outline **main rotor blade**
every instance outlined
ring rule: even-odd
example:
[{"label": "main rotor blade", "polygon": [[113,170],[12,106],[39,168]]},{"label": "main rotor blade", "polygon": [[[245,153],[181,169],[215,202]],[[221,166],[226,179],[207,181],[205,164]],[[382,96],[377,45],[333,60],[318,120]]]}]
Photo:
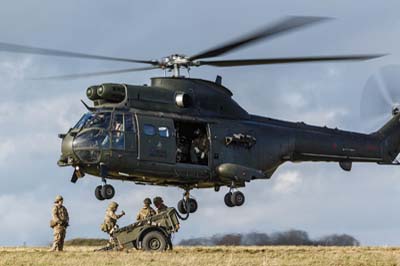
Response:
[{"label": "main rotor blade", "polygon": [[34,47],[0,42],[0,51],[19,53],[35,54],[51,56],[69,57],[103,60],[118,61],[136,63],[142,63],[154,65],[158,65],[158,61],[144,60],[140,60],[123,58],[103,56],[80,53],[50,49]]},{"label": "main rotor blade", "polygon": [[116,74],[131,72],[143,71],[157,69],[160,67],[156,67],[152,66],[153,67],[133,68],[127,69],[123,69],[111,71],[104,71],[87,73],[73,74],[66,75],[54,76],[35,78],[31,78],[31,80],[58,80],[73,79],[90,77],[94,76],[98,76]]},{"label": "main rotor blade", "polygon": [[189,58],[193,60],[204,58],[208,58],[222,55],[233,50],[256,42],[268,37],[270,38],[278,36],[285,33],[289,33],[291,31],[320,22],[330,19],[323,17],[310,17],[295,16],[291,17],[288,17],[277,22],[271,25],[269,25],[255,32],[232,41],[224,44],[205,51]]},{"label": "main rotor blade", "polygon": [[195,65],[208,65],[220,67],[232,67],[236,66],[259,65],[277,64],[294,63],[316,62],[335,61],[354,61],[374,59],[385,55],[383,54],[373,54],[369,55],[347,55],[325,56],[299,57],[287,58],[278,58],[256,59],[251,59],[229,60],[223,60],[203,61],[199,61],[195,62]]}]

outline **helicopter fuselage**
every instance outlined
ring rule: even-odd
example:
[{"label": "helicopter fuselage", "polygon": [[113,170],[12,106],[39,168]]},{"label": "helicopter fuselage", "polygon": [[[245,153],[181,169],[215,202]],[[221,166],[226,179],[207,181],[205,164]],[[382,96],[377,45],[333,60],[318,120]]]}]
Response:
[{"label": "helicopter fuselage", "polygon": [[383,129],[372,134],[362,134],[324,127],[309,126],[302,122],[294,123],[249,114],[232,99],[232,93],[220,84],[220,78],[213,82],[198,79],[178,78],[153,78],[151,86],[135,86],[120,84],[106,84],[90,87],[87,92],[89,99],[94,100],[94,107],[68,133],[63,135],[62,154],[58,164],[62,166],[70,165],[76,168],[74,175],[81,177],[86,173],[108,179],[133,181],[139,184],[148,184],[166,186],[177,186],[185,189],[227,186],[239,187],[254,179],[268,179],[280,165],[286,162],[319,161],[338,162],[343,170],[350,171],[353,162],[391,163],[399,149],[399,141],[394,136],[399,134],[397,130],[399,122],[398,116],[394,117]]}]

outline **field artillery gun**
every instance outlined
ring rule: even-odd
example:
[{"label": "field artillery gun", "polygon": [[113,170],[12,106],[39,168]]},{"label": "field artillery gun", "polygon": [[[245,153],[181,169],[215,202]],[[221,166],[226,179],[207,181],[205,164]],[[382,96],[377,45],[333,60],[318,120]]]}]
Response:
[{"label": "field artillery gun", "polygon": [[113,236],[116,240],[119,246],[108,246],[95,251],[102,251],[126,249],[130,249],[134,248],[138,250],[151,251],[164,251],[168,249],[172,249],[172,242],[171,238],[172,234],[178,232],[180,225],[178,217],[179,215],[174,208],[168,208],[168,209],[158,214],[118,229],[114,231]]}]

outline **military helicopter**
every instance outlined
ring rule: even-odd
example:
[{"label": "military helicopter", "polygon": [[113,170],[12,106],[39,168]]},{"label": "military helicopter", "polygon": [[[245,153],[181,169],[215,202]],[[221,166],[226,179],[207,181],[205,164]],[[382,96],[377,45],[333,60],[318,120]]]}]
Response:
[{"label": "military helicopter", "polygon": [[354,162],[368,162],[382,164],[396,164],[395,158],[400,151],[400,116],[397,109],[393,111],[393,117],[379,130],[370,134],[365,134],[308,125],[302,122],[288,122],[250,114],[234,101],[232,92],[222,84],[222,78],[218,76],[212,81],[181,76],[180,70],[203,66],[226,67],[313,62],[370,60],[384,55],[376,54],[321,56],[286,58],[207,60],[202,59],[216,57],[262,40],[270,39],[329,19],[320,17],[286,17],[281,20],[232,41],[191,56],[174,54],[158,60],[141,60],[103,56],[32,47],[0,42],[1,51],[139,63],[150,65],[146,67],[49,77],[44,79],[66,79],[156,69],[172,72],[172,76],[153,77],[150,85],[135,85],[108,83],[90,86],[86,92],[88,99],[94,103],[92,107],[82,101],[88,111],[67,133],[58,135],[62,140],[61,155],[58,161],[59,166],[72,166],[74,170],[71,179],[73,183],[87,174],[101,178],[103,184],[96,187],[95,195],[98,200],[111,199],[116,191],[107,181],[112,180],[132,181],[137,184],[180,187],[185,191],[183,199],[179,201],[178,208],[181,213],[191,213],[197,210],[197,201],[188,194],[194,188],[213,188],[218,192],[223,185],[229,188],[223,199],[227,207],[242,206],[246,197],[238,190],[252,180],[270,178],[278,167],[286,162],[320,161],[337,162],[343,170],[350,171]]}]

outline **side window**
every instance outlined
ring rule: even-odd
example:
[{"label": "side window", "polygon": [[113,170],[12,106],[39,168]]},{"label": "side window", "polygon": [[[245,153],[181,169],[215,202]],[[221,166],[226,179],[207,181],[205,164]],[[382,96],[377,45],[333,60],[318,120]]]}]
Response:
[{"label": "side window", "polygon": [[125,121],[125,131],[134,132],[135,132],[135,129],[134,122],[132,114],[126,114],[124,115]]},{"label": "side window", "polygon": [[152,136],[156,135],[157,131],[157,129],[152,125],[148,124],[144,124],[143,129],[145,135]]},{"label": "side window", "polygon": [[113,125],[112,130],[115,131],[124,131],[123,115],[121,114],[116,114],[114,117]]},{"label": "side window", "polygon": [[170,133],[168,127],[165,127],[161,126],[163,127],[158,127],[158,132],[160,137],[167,138],[171,137],[170,136]]}]

